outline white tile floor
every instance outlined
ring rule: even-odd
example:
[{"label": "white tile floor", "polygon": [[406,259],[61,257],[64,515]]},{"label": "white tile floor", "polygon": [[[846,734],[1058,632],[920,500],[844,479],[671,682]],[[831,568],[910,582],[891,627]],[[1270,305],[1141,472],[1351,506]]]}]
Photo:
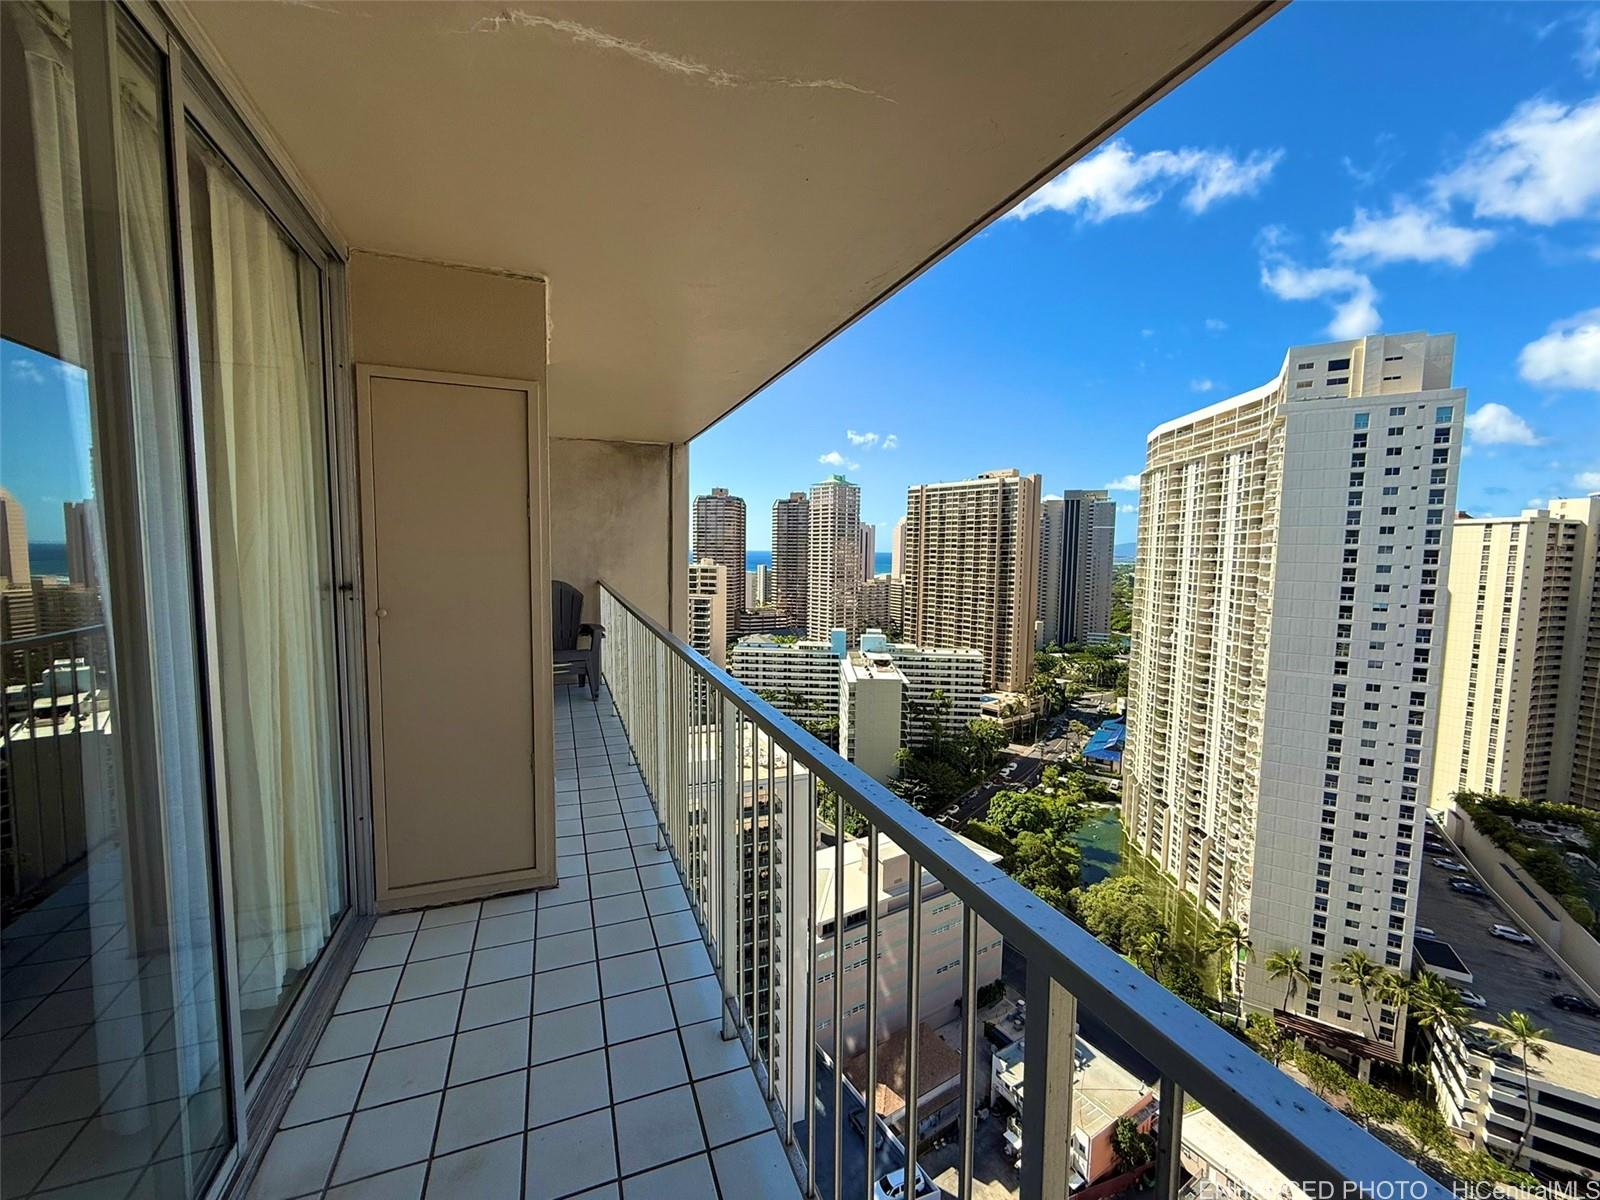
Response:
[{"label": "white tile floor", "polygon": [[331,1200],[557,1200],[561,1197],[799,1199],[795,1179],[741,1046],[720,1038],[720,990],[675,869],[655,844],[655,816],[607,692],[595,704],[580,688],[557,688],[558,886],[546,891],[381,918],[373,930],[252,1187],[252,1200],[321,1196]]}]

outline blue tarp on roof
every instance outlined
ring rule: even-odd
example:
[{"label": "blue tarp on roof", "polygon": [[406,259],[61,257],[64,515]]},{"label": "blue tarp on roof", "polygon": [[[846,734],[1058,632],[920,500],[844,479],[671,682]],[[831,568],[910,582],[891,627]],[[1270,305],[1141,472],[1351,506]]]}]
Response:
[{"label": "blue tarp on roof", "polygon": [[1103,723],[1095,732],[1085,746],[1082,754],[1085,759],[1115,766],[1120,764],[1126,736],[1126,726],[1123,721],[1111,720]]}]

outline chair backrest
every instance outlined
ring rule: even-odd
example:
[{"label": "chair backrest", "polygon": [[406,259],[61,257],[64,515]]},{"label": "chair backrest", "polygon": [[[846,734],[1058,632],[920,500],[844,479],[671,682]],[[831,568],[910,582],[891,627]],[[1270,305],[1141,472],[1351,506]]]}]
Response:
[{"label": "chair backrest", "polygon": [[558,580],[552,580],[552,622],[553,650],[558,651],[576,650],[584,600],[582,591],[569,583]]}]

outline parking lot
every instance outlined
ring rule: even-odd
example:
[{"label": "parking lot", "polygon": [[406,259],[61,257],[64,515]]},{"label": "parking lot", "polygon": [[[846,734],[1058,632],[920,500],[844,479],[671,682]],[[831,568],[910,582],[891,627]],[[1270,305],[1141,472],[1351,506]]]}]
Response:
[{"label": "parking lot", "polygon": [[1522,945],[1491,936],[1490,927],[1497,923],[1522,928],[1492,895],[1473,896],[1450,889],[1451,879],[1478,879],[1475,873],[1455,873],[1435,865],[1433,859],[1445,856],[1463,864],[1467,861],[1446,840],[1447,851],[1427,850],[1422,867],[1422,885],[1418,908],[1418,925],[1432,929],[1437,938],[1451,945],[1473,975],[1473,983],[1462,986],[1483,996],[1488,1005],[1476,1013],[1480,1020],[1493,1024],[1500,1014],[1521,1010],[1550,1031],[1553,1041],[1592,1053],[1600,1053],[1600,1019],[1566,1011],[1550,1003],[1554,994],[1587,994],[1539,945]]}]

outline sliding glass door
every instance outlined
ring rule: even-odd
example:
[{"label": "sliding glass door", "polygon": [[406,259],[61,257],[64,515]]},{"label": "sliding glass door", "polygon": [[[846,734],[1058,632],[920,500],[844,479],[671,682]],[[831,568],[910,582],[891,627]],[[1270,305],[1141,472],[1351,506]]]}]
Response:
[{"label": "sliding glass door", "polygon": [[0,643],[0,1197],[204,1197],[269,1138],[318,999],[337,986],[337,956],[355,954],[349,827],[362,756],[347,753],[343,730],[364,727],[343,666],[339,578],[347,578],[336,446],[350,442],[347,414],[335,439],[338,258],[156,8],[57,0],[11,0],[0,8]]},{"label": "sliding glass door", "polygon": [[344,909],[343,850],[333,647],[334,623],[326,463],[327,435],[320,343],[322,324],[316,271],[232,167],[198,131],[189,131],[187,160],[218,658],[244,1052],[253,1068]]},{"label": "sliding glass door", "polygon": [[[4,1112],[0,1120],[4,1196],[89,1195],[198,1196],[233,1141],[205,740],[184,410],[180,379],[162,60],[142,34],[101,18],[76,28],[66,7],[18,3],[0,9],[0,76],[4,89],[3,267],[0,499],[5,726],[0,742],[0,978]],[[121,211],[120,223],[95,225],[98,205]]]}]

